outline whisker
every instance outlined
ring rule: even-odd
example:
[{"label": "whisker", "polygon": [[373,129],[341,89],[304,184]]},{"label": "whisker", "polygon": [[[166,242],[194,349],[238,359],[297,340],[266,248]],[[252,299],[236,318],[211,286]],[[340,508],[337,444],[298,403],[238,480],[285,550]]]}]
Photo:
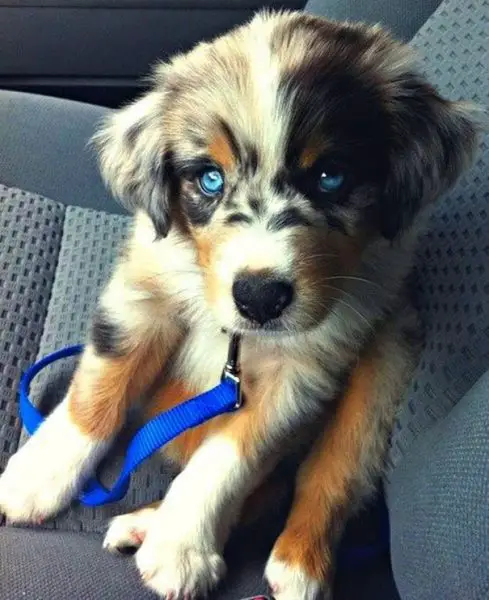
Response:
[{"label": "whisker", "polygon": [[368,279],[356,276],[331,276],[333,277],[329,277],[325,280],[329,281],[332,280],[348,280],[357,281],[369,284],[379,288],[382,288],[382,286],[376,282],[372,281]]},{"label": "whisker", "polygon": [[309,255],[301,257],[298,261],[298,262],[303,263],[307,263],[305,264],[312,262],[317,259],[324,258],[339,258],[339,254],[327,253],[320,253],[322,254]]},{"label": "whisker", "polygon": [[327,285],[326,286],[326,287],[335,291],[341,294],[342,295],[346,295],[350,298],[358,300],[357,299],[357,298],[353,293],[347,292],[344,290],[335,286]]},{"label": "whisker", "polygon": [[[343,298],[339,297],[331,297],[332,300],[339,302],[351,310],[366,323],[370,330],[374,330],[374,327],[364,314],[361,313],[358,309],[353,306]],[[338,288],[333,288],[331,285],[330,287],[336,291],[344,292]],[[329,308],[329,305],[324,304],[321,306]],[[350,296],[354,298],[353,294]]]},{"label": "whisker", "polygon": [[350,304],[345,300],[341,298],[338,298],[337,301],[341,303],[354,312],[359,317],[363,320],[370,330],[374,331],[374,327],[364,314],[363,314],[357,309]]},{"label": "whisker", "polygon": [[355,294],[346,291],[342,289],[335,286],[327,285],[325,286],[329,288],[329,289],[333,289],[334,291],[338,292],[342,295],[345,295],[352,299],[357,300],[358,300],[357,296],[355,296]]}]

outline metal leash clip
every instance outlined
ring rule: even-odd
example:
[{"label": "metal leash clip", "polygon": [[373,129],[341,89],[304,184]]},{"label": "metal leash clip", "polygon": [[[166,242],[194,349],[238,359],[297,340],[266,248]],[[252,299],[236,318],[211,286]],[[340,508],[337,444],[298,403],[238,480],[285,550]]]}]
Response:
[{"label": "metal leash clip", "polygon": [[222,374],[221,381],[227,380],[232,381],[236,388],[237,394],[235,408],[236,409],[240,408],[243,401],[243,397],[241,389],[241,382],[239,364],[239,354],[241,338],[240,334],[232,334],[229,345],[227,360]]}]

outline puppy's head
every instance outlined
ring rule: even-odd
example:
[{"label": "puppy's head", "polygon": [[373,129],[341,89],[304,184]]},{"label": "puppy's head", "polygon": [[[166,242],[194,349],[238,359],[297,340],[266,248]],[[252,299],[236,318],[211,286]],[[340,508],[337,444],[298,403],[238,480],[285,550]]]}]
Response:
[{"label": "puppy's head", "polygon": [[191,241],[205,282],[206,300],[224,327],[245,330],[297,331],[309,328],[320,322],[338,297],[343,279],[355,272],[364,247],[380,236],[392,240],[410,225],[417,212],[447,188],[471,161],[476,143],[476,127],[464,105],[445,100],[414,70],[408,49],[378,28],[336,23],[296,13],[261,14],[249,24],[157,68],[151,93],[114,115],[98,136],[103,173],[112,189],[130,208],[146,210],[154,225],[156,239],[167,236],[172,227]]}]

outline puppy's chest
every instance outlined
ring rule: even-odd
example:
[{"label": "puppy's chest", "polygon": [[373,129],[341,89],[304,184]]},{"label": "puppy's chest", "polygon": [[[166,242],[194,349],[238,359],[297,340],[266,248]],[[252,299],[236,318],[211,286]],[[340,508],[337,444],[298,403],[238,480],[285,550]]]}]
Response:
[{"label": "puppy's chest", "polygon": [[228,339],[226,335],[200,330],[192,330],[185,339],[177,351],[168,377],[172,380],[184,383],[187,388],[195,393],[199,393],[216,385],[219,381],[227,356]]},{"label": "puppy's chest", "polygon": [[[196,394],[207,390],[219,383],[228,356],[229,344],[229,336],[223,333],[216,333],[205,330],[194,330],[186,338],[176,353],[171,369],[168,375],[168,379],[184,383],[187,388]],[[241,343],[240,352],[240,367],[243,379],[256,379],[259,373],[263,373],[264,369],[271,374],[281,361],[276,351],[258,350],[254,344],[248,343],[244,339]]]}]

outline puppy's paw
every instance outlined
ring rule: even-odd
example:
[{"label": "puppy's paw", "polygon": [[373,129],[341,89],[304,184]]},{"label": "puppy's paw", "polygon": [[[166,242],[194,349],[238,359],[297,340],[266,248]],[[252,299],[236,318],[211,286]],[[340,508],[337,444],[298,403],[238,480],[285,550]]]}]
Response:
[{"label": "puppy's paw", "polygon": [[112,552],[123,552],[130,549],[136,549],[140,547],[144,540],[152,518],[155,512],[156,508],[146,508],[134,512],[118,516],[111,520],[110,524],[103,542],[103,547]]},{"label": "puppy's paw", "polygon": [[217,552],[205,547],[200,547],[186,540],[165,540],[165,532],[153,531],[146,538],[136,556],[136,563],[144,582],[148,587],[167,600],[192,600],[206,596],[210,590],[214,588],[225,573],[225,565],[223,559]]},{"label": "puppy's paw", "polygon": [[80,488],[84,478],[93,467],[94,461],[98,459],[105,443],[98,442],[81,433],[71,420],[66,408],[62,403],[52,414],[27,443],[10,459],[4,472],[0,479],[0,513],[4,514],[9,521],[19,523],[31,523],[39,522],[51,516],[67,505]]},{"label": "puppy's paw", "polygon": [[0,513],[4,514],[9,521],[16,523],[39,523],[59,510],[69,501],[71,489],[71,473],[68,473],[61,468],[57,469],[54,460],[52,464],[47,464],[42,453],[28,442],[19,452],[10,459],[4,472],[0,479]]},{"label": "puppy's paw", "polygon": [[265,572],[265,577],[275,600],[311,600],[326,599],[330,600],[330,596],[324,592],[320,582],[308,575],[304,570],[297,566],[293,566],[281,561],[275,559],[272,554],[267,564]]}]

